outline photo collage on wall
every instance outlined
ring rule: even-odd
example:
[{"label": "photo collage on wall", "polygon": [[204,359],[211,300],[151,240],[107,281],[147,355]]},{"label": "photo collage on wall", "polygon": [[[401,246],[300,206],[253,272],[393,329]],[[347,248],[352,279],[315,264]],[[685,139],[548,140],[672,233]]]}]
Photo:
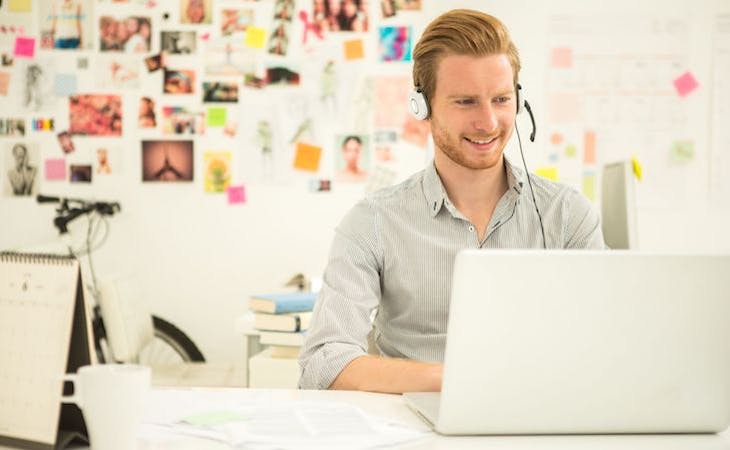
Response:
[{"label": "photo collage on wall", "polygon": [[[313,192],[326,192],[346,186],[359,186],[368,191],[392,184],[397,179],[401,148],[424,155],[429,135],[428,126],[410,121],[406,107],[412,48],[414,44],[413,24],[422,20],[421,0],[58,0],[36,1],[0,3],[0,26],[9,31],[0,36],[0,105],[0,138],[3,196],[28,197],[43,189],[68,183],[93,189],[101,179],[134,179],[140,183],[196,183],[202,192],[220,195],[249,183],[303,186]],[[394,77],[394,66],[402,75]]]}]

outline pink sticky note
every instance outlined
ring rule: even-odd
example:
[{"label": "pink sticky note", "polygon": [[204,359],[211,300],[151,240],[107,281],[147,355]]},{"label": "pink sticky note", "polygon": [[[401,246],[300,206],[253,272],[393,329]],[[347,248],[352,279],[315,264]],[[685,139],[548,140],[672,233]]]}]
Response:
[{"label": "pink sticky note", "polygon": [[65,159],[61,158],[57,158],[55,159],[45,159],[45,179],[49,181],[58,180],[66,180],[66,166]]},{"label": "pink sticky note", "polygon": [[237,186],[229,186],[227,189],[228,203],[231,204],[245,203],[246,201],[245,189],[243,185]]},{"label": "pink sticky note", "polygon": [[684,97],[696,89],[699,85],[697,81],[691,72],[687,71],[673,81],[675,87],[679,96]]},{"label": "pink sticky note", "polygon": [[35,38],[23,37],[17,37],[15,43],[15,47],[14,52],[15,56],[22,57],[32,58],[34,56],[35,44]]},{"label": "pink sticky note", "polygon": [[569,68],[572,66],[573,54],[571,48],[554,48],[551,50],[550,65],[554,68]]},{"label": "pink sticky note", "polygon": [[208,41],[210,37],[210,33],[209,32],[205,32],[200,35],[201,40]]}]

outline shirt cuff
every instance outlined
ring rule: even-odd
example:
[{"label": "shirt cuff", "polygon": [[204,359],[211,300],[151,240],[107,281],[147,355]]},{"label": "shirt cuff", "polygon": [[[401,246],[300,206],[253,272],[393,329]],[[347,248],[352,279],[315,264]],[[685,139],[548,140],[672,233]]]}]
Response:
[{"label": "shirt cuff", "polygon": [[328,389],[343,369],[352,361],[357,357],[367,355],[358,345],[339,343],[327,343],[320,348],[305,361],[300,360],[302,371],[299,383],[299,389],[320,389],[324,390]]}]

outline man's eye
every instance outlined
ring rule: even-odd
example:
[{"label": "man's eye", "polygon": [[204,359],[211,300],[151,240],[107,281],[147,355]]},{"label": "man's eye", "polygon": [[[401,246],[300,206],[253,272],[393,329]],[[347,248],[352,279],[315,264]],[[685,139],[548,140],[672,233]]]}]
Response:
[{"label": "man's eye", "polygon": [[460,99],[456,101],[457,104],[462,105],[469,105],[474,104],[474,100],[472,99]]},{"label": "man's eye", "polygon": [[506,103],[510,101],[510,97],[508,96],[500,96],[502,97],[498,97],[494,100],[498,103],[503,104],[501,103]]}]

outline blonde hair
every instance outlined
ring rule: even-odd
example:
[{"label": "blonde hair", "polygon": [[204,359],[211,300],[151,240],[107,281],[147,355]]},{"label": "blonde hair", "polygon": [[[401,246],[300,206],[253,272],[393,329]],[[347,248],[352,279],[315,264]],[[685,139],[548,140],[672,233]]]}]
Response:
[{"label": "blonde hair", "polygon": [[484,56],[494,54],[506,54],[512,67],[514,75],[514,82],[516,86],[521,65],[518,52],[504,24],[495,17],[479,11],[464,9],[455,9],[442,14],[431,22],[424,31],[413,52],[413,83],[429,100],[436,89],[436,75],[439,64],[442,58],[448,55],[461,55]]}]

